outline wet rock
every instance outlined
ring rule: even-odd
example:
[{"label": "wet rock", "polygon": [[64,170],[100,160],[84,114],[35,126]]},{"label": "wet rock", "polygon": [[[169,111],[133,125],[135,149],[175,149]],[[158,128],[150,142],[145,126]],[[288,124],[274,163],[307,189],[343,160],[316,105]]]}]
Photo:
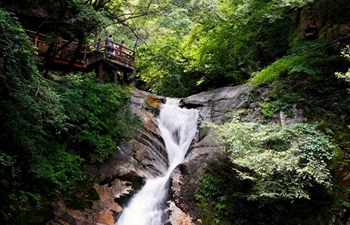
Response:
[{"label": "wet rock", "polygon": [[83,195],[78,193],[77,197],[91,207],[77,209],[74,205],[74,200],[62,197],[58,202],[52,202],[54,218],[47,223],[49,225],[83,225],[87,224],[110,225],[115,225],[115,220],[122,208],[124,201],[120,200],[125,197],[127,202],[130,196],[142,186],[142,180],[145,178],[151,178],[161,176],[167,171],[168,164],[167,155],[157,124],[155,115],[156,111],[145,104],[145,99],[150,96],[154,97],[154,95],[136,89],[132,89],[132,101],[130,107],[132,111],[140,117],[143,125],[136,133],[135,137],[129,141],[122,141],[113,154],[107,161],[100,165],[96,165],[86,169],[88,174],[95,180],[91,187],[96,191],[98,198],[92,200],[88,199]]},{"label": "wet rock", "polygon": [[145,103],[150,107],[154,109],[158,109],[159,106],[164,103],[164,99],[162,98],[160,98],[152,96],[151,97],[147,97],[145,100]]},{"label": "wet rock", "polygon": [[[178,208],[193,220],[191,224],[201,224],[200,216],[202,211],[197,206],[195,196],[200,183],[200,179],[203,175],[209,163],[218,155],[222,154],[222,144],[216,141],[211,130],[207,128],[202,127],[199,121],[199,126],[198,133],[185,159],[180,166],[179,164],[180,172],[174,172],[172,175],[171,197]],[[236,110],[243,106],[247,102],[247,98],[251,89],[247,84],[243,86],[225,87],[207,92],[200,93],[189,97],[182,100],[184,106],[197,106],[202,121],[204,120],[220,124],[227,122],[228,120],[225,113]],[[173,225],[177,225],[177,222],[172,222],[175,220],[171,220]]]}]

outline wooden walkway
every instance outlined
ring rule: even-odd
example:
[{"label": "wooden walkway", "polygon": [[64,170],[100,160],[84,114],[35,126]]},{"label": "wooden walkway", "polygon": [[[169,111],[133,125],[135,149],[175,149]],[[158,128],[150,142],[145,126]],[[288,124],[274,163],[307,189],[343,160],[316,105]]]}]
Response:
[{"label": "wooden walkway", "polygon": [[[101,44],[101,48],[97,50],[96,45],[98,43],[85,44],[80,48],[79,54],[72,66],[76,68],[101,67],[103,61],[105,63],[111,64],[120,71],[127,73],[133,72],[135,69],[135,51],[118,43],[114,42],[113,53],[111,54],[107,54],[107,49],[106,45],[107,43],[103,40]],[[67,46],[57,53],[53,59],[53,62],[64,65],[69,65],[73,58],[75,52],[78,46],[77,42],[68,43],[68,41],[61,38],[56,39],[57,44],[53,50],[57,52],[62,46],[67,45]],[[51,42],[52,42],[52,38],[47,35],[28,30],[25,31],[29,36],[35,46],[37,47],[40,58],[44,58],[47,51]],[[101,71],[101,68],[97,69]],[[97,75],[100,77],[101,75]]]}]

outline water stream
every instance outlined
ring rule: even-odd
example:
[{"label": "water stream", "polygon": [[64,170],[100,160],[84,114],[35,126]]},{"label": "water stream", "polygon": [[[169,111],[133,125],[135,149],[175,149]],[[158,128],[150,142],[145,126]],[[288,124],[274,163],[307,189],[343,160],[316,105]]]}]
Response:
[{"label": "water stream", "polygon": [[157,119],[158,125],[166,147],[168,155],[169,166],[167,172],[164,176],[153,179],[147,179],[141,190],[134,196],[123,210],[115,225],[162,225],[167,221],[165,209],[166,209],[166,201],[168,194],[168,180],[173,170],[182,162],[189,147],[196,133],[197,128],[198,112],[196,109],[187,109],[178,107],[179,100],[168,98],[165,104],[160,106],[160,113]]}]

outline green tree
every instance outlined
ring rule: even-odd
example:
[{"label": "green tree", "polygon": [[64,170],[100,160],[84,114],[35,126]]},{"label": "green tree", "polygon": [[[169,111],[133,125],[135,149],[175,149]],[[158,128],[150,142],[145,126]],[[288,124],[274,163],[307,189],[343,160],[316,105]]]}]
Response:
[{"label": "green tree", "polygon": [[[204,212],[203,217],[204,224],[317,224],[320,216],[316,213],[326,210],[323,206],[330,204],[329,196],[333,189],[332,175],[328,165],[329,161],[333,158],[335,147],[328,136],[315,130],[312,125],[304,124],[297,124],[289,125],[283,128],[271,125],[264,125],[253,122],[240,122],[238,117],[234,116],[232,121],[221,125],[207,124],[214,130],[219,141],[224,145],[223,156],[211,165],[201,180],[201,184],[196,196],[199,205]],[[327,214],[321,216],[327,221]]]},{"label": "green tree", "polygon": [[288,198],[292,199],[303,198],[309,198],[308,188],[316,184],[323,186],[326,190],[331,191],[332,185],[330,170],[327,167],[327,163],[332,157],[334,153],[334,147],[327,136],[315,130],[311,125],[305,124],[301,124],[289,125],[285,128],[256,124],[258,123],[242,123],[235,119],[231,122],[219,126],[213,125],[218,136],[228,147],[226,150],[234,165],[239,167],[234,169],[237,171],[241,179],[248,179],[255,183],[251,193],[246,197],[249,199],[262,198],[266,197],[271,198]]},{"label": "green tree", "polygon": [[[0,23],[1,37],[0,46],[1,52],[0,57],[2,60],[0,71],[1,76],[0,92],[1,115],[0,122],[3,129],[0,136],[1,150],[0,148],[1,157],[0,172],[2,176],[0,184],[2,205],[1,209],[2,213],[1,220],[6,219],[18,224],[23,224],[21,218],[25,218],[30,212],[32,207],[41,210],[40,202],[41,198],[39,193],[40,186],[36,184],[39,181],[35,177],[38,171],[33,171],[33,166],[39,162],[35,162],[34,157],[40,157],[44,155],[49,156],[48,152],[45,153],[46,149],[57,150],[54,135],[67,127],[67,116],[63,113],[63,108],[59,103],[59,97],[50,86],[48,82],[41,77],[36,67],[37,60],[36,60],[34,47],[28,38],[20,24],[7,12],[0,10]],[[79,167],[76,167],[77,172],[73,176],[66,174],[71,180],[80,180]],[[51,161],[51,165],[41,161],[42,165],[52,166],[56,162]],[[72,163],[79,163],[79,159],[73,157]],[[27,221],[37,222],[34,216]],[[63,189],[71,188],[64,184]],[[51,175],[56,176],[57,170]],[[54,193],[55,186],[51,187]],[[65,174],[64,169],[61,174]]]},{"label": "green tree", "polygon": [[[256,0],[257,1],[193,1],[173,6],[177,9],[171,13],[175,19],[182,15],[178,20],[166,23],[167,28],[160,29],[157,33],[156,39],[149,43],[146,50],[140,56],[140,75],[143,80],[150,81],[151,90],[157,93],[162,93],[169,86],[175,85],[188,88],[188,94],[220,86],[241,84],[247,81],[252,73],[269,64],[286,53],[289,48],[289,39],[294,31],[290,29],[299,10],[312,0],[296,1],[268,2]],[[181,95],[179,91],[171,95]],[[155,21],[163,21],[160,17]]]},{"label": "green tree", "polygon": [[132,128],[137,126],[137,118],[130,113],[128,106],[130,100],[129,91],[114,84],[104,84],[93,78],[91,74],[68,75],[61,79],[55,80],[47,80],[40,75],[37,68],[38,61],[34,47],[21,26],[7,11],[0,10],[0,103],[0,124],[2,128],[0,135],[0,198],[1,206],[0,222],[4,224],[37,224],[43,222],[42,213],[46,217],[50,206],[47,202],[62,194],[68,194],[75,189],[77,183],[87,178],[83,170],[83,164],[103,162],[112,152],[117,150],[116,146],[119,141],[132,135]]},{"label": "green tree", "polygon": [[71,74],[59,79],[62,85],[58,87],[58,91],[61,95],[61,103],[65,110],[66,115],[69,117],[68,122],[70,125],[67,130],[63,131],[60,136],[63,140],[60,140],[79,153],[79,155],[90,163],[103,162],[111,153],[115,151],[119,142],[125,137],[132,136],[133,128],[138,126],[138,118],[129,111],[128,106],[131,98],[128,88],[124,88],[114,83],[102,83],[95,79],[95,74]]}]

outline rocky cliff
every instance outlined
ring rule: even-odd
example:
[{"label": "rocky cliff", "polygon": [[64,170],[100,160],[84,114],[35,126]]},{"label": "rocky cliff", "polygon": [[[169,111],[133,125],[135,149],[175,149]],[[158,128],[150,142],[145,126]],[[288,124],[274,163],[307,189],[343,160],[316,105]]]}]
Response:
[{"label": "rocky cliff", "polygon": [[[49,225],[67,224],[72,225],[89,224],[112,225],[125,204],[134,192],[140,188],[144,178],[151,178],[164,174],[167,168],[167,153],[156,122],[157,110],[145,104],[145,99],[152,97],[162,100],[163,96],[155,96],[143,91],[132,89],[132,97],[131,110],[141,118],[143,125],[133,140],[121,142],[114,154],[105,164],[89,168],[89,173],[96,178],[94,182],[90,184],[90,188],[96,195],[93,200],[87,192],[78,194],[79,200],[88,203],[90,207],[80,208],[73,205],[74,199],[61,199],[53,204],[54,212],[54,219],[48,222]],[[205,171],[207,166],[215,157],[221,153],[222,147],[213,137],[211,131],[202,126],[202,121],[209,121],[219,124],[229,121],[225,113],[237,110],[242,107],[248,108],[248,114],[250,118],[260,118],[261,114],[259,105],[251,101],[251,96],[254,95],[263,100],[267,94],[268,90],[262,89],[255,89],[253,94],[251,86],[246,85],[241,86],[225,87],[211,91],[201,93],[182,99],[180,103],[181,107],[195,108],[199,110],[200,118],[197,135],[190,148],[184,161],[173,173],[171,177],[171,188],[168,202],[170,214],[169,222],[174,225],[182,225],[201,224],[200,216],[201,212],[196,205],[195,196],[201,177]],[[295,116],[291,122],[281,113],[275,116],[274,122],[282,124],[301,121],[302,117]],[[295,108],[295,114],[300,115],[299,111]]]},{"label": "rocky cliff", "polygon": [[92,224],[111,225],[115,223],[115,218],[122,209],[121,205],[126,202],[132,195],[137,190],[141,187],[144,178],[150,178],[159,176],[165,173],[167,169],[167,154],[156,123],[156,116],[157,110],[149,107],[145,104],[145,99],[153,95],[136,89],[132,89],[132,102],[130,106],[131,110],[140,117],[143,126],[137,130],[135,137],[131,140],[125,140],[118,146],[111,158],[101,165],[97,165],[87,169],[88,173],[95,178],[92,182],[85,184],[81,192],[76,194],[76,198],[62,198],[58,201],[53,203],[53,208],[54,218],[46,224],[50,225],[66,224],[73,225]]}]

